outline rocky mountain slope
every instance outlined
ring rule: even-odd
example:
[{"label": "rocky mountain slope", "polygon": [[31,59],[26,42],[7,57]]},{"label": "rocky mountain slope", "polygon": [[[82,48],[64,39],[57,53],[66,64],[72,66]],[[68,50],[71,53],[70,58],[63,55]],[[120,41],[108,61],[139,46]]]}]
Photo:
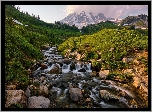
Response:
[{"label": "rocky mountain slope", "polygon": [[86,13],[83,11],[80,13],[73,13],[69,15],[59,22],[64,23],[66,23],[70,25],[74,25],[75,23],[75,27],[76,26],[80,29],[84,26],[86,26],[90,24],[96,24],[102,21],[104,21],[109,20],[103,15],[105,14],[99,13],[98,15],[94,15],[94,14],[90,12],[91,13]]}]

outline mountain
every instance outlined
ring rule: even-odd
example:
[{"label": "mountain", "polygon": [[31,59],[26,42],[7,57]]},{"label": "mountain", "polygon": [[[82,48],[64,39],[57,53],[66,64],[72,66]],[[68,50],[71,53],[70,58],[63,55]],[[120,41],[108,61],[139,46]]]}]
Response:
[{"label": "mountain", "polygon": [[140,14],[142,15],[134,16],[129,16],[123,19],[120,24],[122,26],[125,24],[134,25],[139,28],[145,27],[148,28],[148,16],[144,14]]},{"label": "mountain", "polygon": [[69,24],[71,26],[75,24],[75,26],[76,26],[80,29],[84,26],[86,26],[90,24],[96,24],[102,22],[100,21],[104,21],[109,20],[103,15],[105,14],[100,13],[96,15],[94,15],[94,14],[90,12],[91,13],[86,13],[83,11],[80,13],[72,13],[70,14],[62,20],[59,22]]}]

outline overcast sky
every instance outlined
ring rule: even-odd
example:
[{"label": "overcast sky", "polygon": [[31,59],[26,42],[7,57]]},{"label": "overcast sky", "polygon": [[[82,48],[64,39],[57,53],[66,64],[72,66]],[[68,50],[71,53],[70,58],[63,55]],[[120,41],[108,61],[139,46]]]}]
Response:
[{"label": "overcast sky", "polygon": [[96,14],[101,13],[103,13],[107,18],[110,17],[119,18],[121,19],[130,15],[133,15],[144,14],[148,15],[148,5],[15,5],[20,7],[20,11],[27,11],[31,16],[33,12],[34,15],[39,15],[41,20],[42,20],[49,23],[54,23],[55,21],[59,21],[63,19],[69,14],[75,12],[79,13],[80,12],[85,11],[87,13],[91,12],[96,15]]}]

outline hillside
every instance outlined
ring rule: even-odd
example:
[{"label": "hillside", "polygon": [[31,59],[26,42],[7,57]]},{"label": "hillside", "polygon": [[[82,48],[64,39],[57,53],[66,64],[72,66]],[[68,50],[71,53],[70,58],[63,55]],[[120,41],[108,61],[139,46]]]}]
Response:
[{"label": "hillside", "polygon": [[22,88],[26,87],[28,83],[30,83],[29,77],[28,75],[28,71],[35,62],[43,58],[42,54],[40,50],[45,48],[46,46],[51,45],[57,45],[61,43],[67,38],[71,36],[77,36],[81,35],[81,34],[77,28],[72,26],[55,24],[49,24],[42,21],[34,17],[32,17],[27,13],[25,14],[21,12],[13,6],[9,5],[6,5],[5,8],[5,59],[5,74],[6,79],[5,82],[8,83],[13,83],[19,86],[18,87],[18,88]]},{"label": "hillside", "polygon": [[[6,5],[5,8],[5,92],[5,96],[5,100],[3,104],[7,108],[81,108],[147,108],[149,103],[148,98],[148,33],[148,29],[136,29],[134,25],[126,26],[120,26],[110,21],[101,22],[97,24],[85,26],[80,30],[74,25],[71,26],[55,20],[55,24],[47,23],[39,19],[42,17],[34,15],[29,15],[28,12],[20,12],[19,8],[15,8],[14,5]],[[104,18],[104,14],[99,14],[95,17],[99,19]],[[130,18],[125,20],[130,21]]]},{"label": "hillside", "polygon": [[143,27],[148,28],[148,16],[143,14],[136,16],[129,16],[123,19],[120,24],[122,26],[125,24],[134,25],[138,28],[142,28]]}]

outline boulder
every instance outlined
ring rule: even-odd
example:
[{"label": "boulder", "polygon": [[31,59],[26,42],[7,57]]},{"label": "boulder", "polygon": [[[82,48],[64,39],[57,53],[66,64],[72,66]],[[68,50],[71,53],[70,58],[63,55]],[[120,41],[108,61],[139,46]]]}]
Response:
[{"label": "boulder", "polygon": [[7,108],[11,106],[13,104],[20,104],[24,109],[27,105],[27,99],[25,95],[23,90],[6,90],[6,94],[7,92],[5,107]]},{"label": "boulder", "polygon": [[42,96],[37,96],[39,97],[35,96],[31,96],[33,97],[29,97],[28,100],[28,104],[27,108],[48,108],[50,104],[50,100],[49,99]]},{"label": "boulder", "polygon": [[47,69],[48,68],[47,65],[43,64],[41,64],[41,70]]},{"label": "boulder", "polygon": [[81,89],[77,88],[70,88],[69,90],[70,96],[72,100],[77,102],[81,100],[83,98],[82,94]]},{"label": "boulder", "polygon": [[107,101],[110,100],[118,100],[120,99],[116,96],[110,93],[106,90],[100,90],[100,94],[101,98]]},{"label": "boulder", "polygon": [[62,68],[59,68],[58,64],[57,66],[54,66],[49,72],[49,74],[58,74],[62,73]]},{"label": "boulder", "polygon": [[99,77],[102,79],[106,79],[106,76],[109,74],[109,70],[100,70],[99,73]]}]

